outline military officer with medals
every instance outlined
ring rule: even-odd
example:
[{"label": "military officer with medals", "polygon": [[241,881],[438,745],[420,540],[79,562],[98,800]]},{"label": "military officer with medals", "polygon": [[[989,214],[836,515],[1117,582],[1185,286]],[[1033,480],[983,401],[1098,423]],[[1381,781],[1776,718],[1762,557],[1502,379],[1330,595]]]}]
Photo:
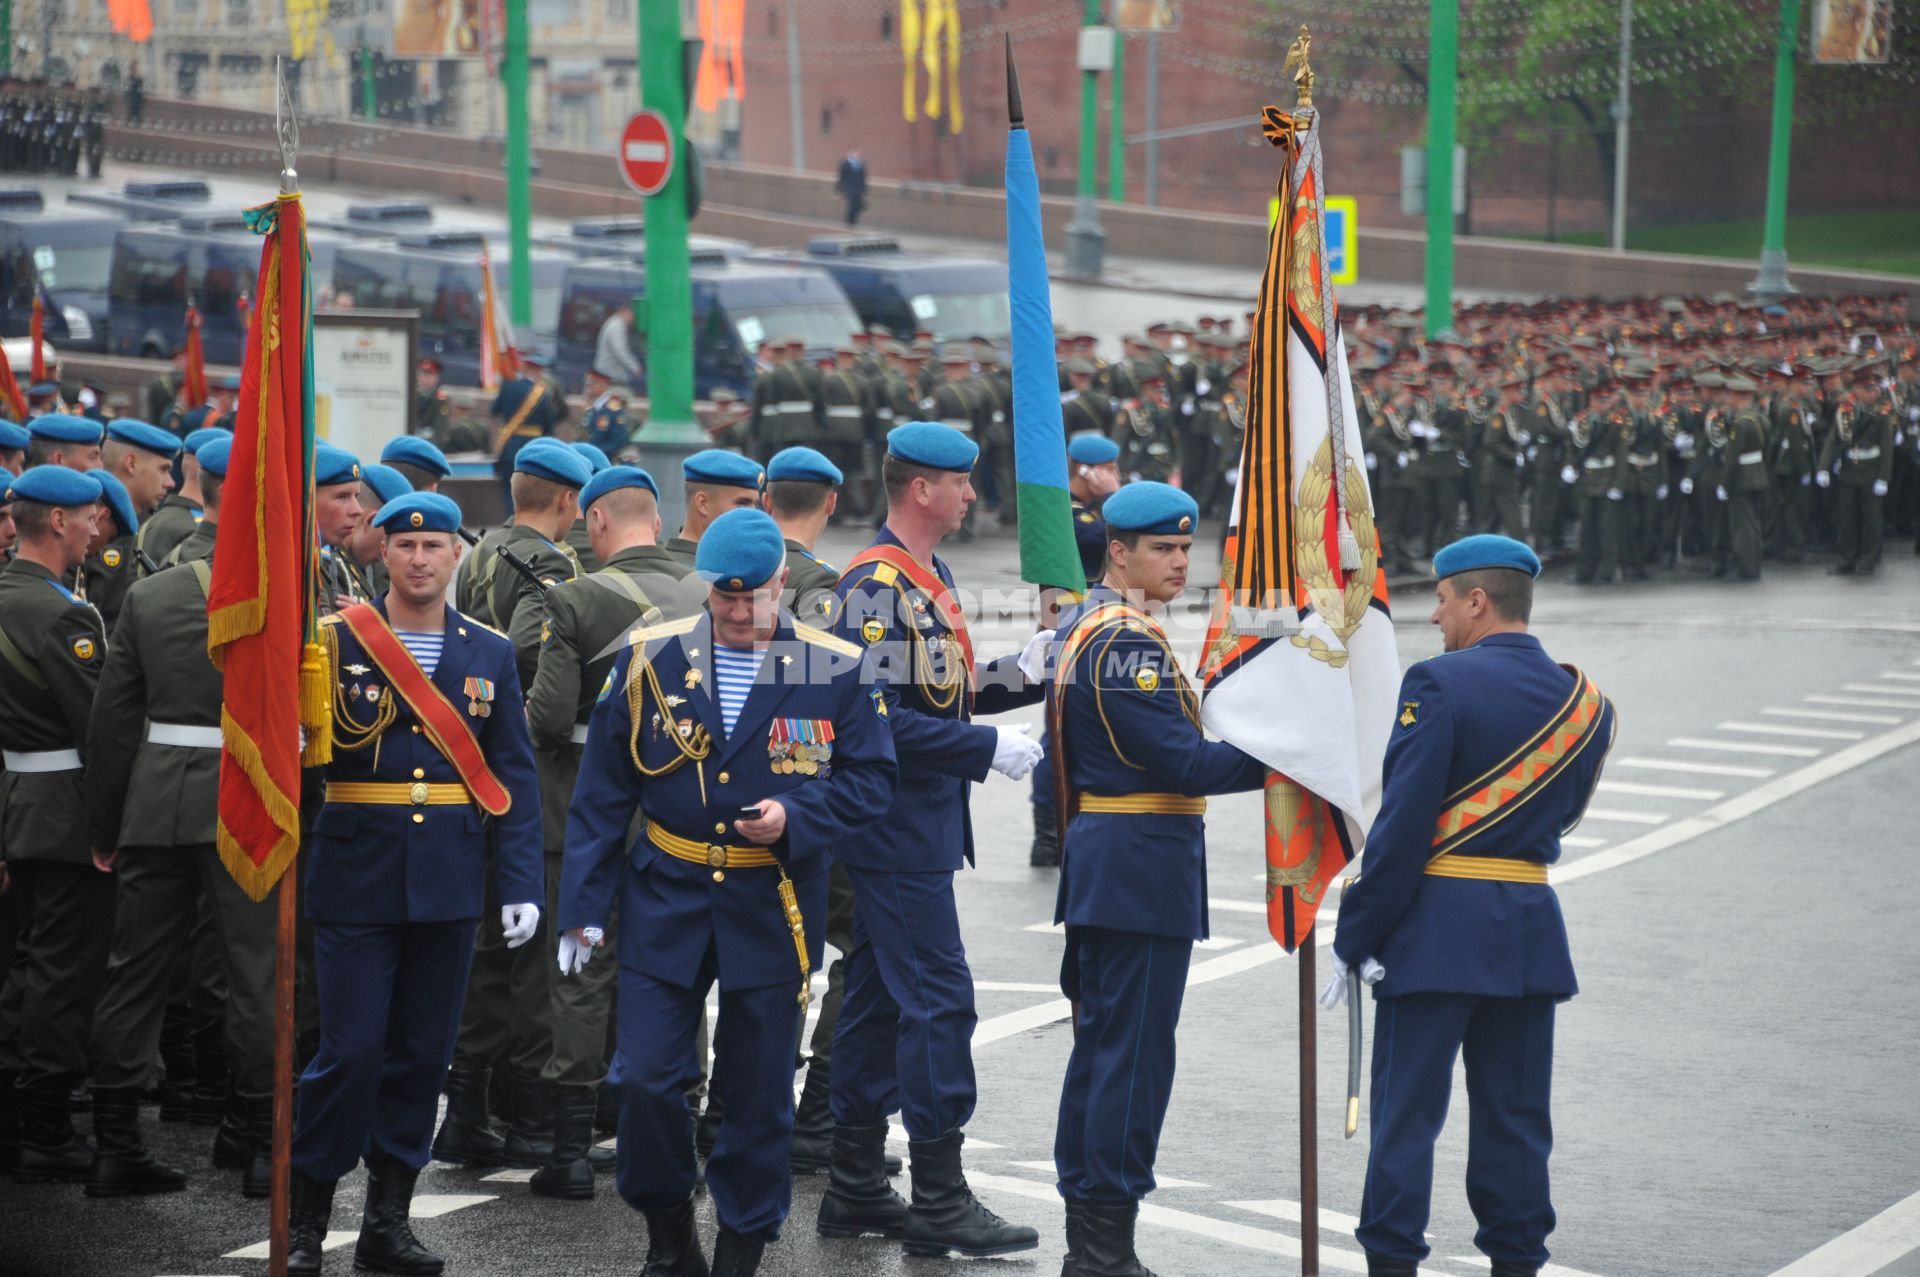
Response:
[{"label": "military officer with medals", "polygon": [[[1342,897],[1334,944],[1335,970],[1321,1001],[1329,1010],[1345,996],[1347,970],[1359,970],[1374,992],[1370,1156],[1356,1237],[1367,1253],[1370,1277],[1411,1277],[1426,1256],[1434,1145],[1448,1111],[1456,1056],[1464,1059],[1471,1121],[1466,1178],[1468,1199],[1480,1227],[1475,1239],[1497,1277],[1532,1277],[1549,1258],[1545,1242],[1556,1220],[1548,1194],[1549,1099],[1555,1007],[1577,991],[1562,915],[1546,870],[1585,811],[1617,729],[1612,705],[1580,669],[1555,663],[1527,630],[1539,560],[1524,544],[1484,534],[1459,541],[1436,554],[1437,604],[1431,620],[1442,630],[1445,654],[1414,664],[1405,674],[1385,759],[1382,806],[1367,840],[1361,874]],[[1495,783],[1518,758],[1531,779],[1516,786]]]},{"label": "military officer with medals", "polygon": [[1194,942],[1208,938],[1205,796],[1261,789],[1267,768],[1229,743],[1207,741],[1200,726],[1199,699],[1181,671],[1157,615],[1184,590],[1198,506],[1181,490],[1151,481],[1128,484],[1104,503],[1110,561],[1098,585],[1060,620],[1054,674],[1048,685],[1048,718],[1066,823],[1055,922],[1067,926],[1061,984],[1075,1011],[1073,1047],[1060,1100],[1054,1153],[1059,1190],[1067,1205],[1068,1270],[1089,1277],[1143,1277],[1133,1239],[1139,1201],[1155,1187],[1152,1167],[1174,1077],[1175,1035]]},{"label": "military officer with medals", "polygon": [[514,653],[505,638],[447,606],[446,595],[459,554],[459,508],[439,494],[413,493],[388,502],[378,515],[392,587],[380,600],[353,605],[321,626],[335,693],[330,737],[308,743],[308,757],[324,760],[325,794],[306,853],[302,900],[313,929],[319,1000],[319,1049],[302,1076],[292,1147],[293,1193],[288,1272],[317,1274],[336,1183],[365,1157],[369,1182],[354,1266],[381,1272],[437,1274],[442,1264],[414,1236],[407,1217],[414,1184],[428,1157],[437,1102],[453,1046],[480,915],[495,899],[506,944],[518,947],[534,937],[540,919],[539,799]]},{"label": "military officer with medals", "polygon": [[91,706],[105,655],[105,632],[98,613],[65,584],[84,561],[94,534],[102,485],[94,477],[60,465],[39,465],[4,481],[18,535],[14,558],[0,569],[0,747],[0,839],[14,896],[27,911],[0,997],[0,1101],[18,1112],[19,1146],[12,1173],[21,1181],[81,1179],[93,1157],[70,1123],[69,1095],[85,1073],[87,1028],[106,969],[114,904],[114,881],[94,864],[83,780]]},{"label": "military officer with medals", "polygon": [[379,459],[380,463],[391,467],[407,479],[412,488],[419,491],[436,491],[452,474],[451,464],[443,451],[430,440],[418,434],[397,436],[382,447]]},{"label": "military officer with medals", "polygon": [[[816,1226],[824,1237],[853,1237],[871,1233],[902,1240],[910,1254],[1003,1254],[1036,1247],[1036,1231],[1008,1224],[973,1197],[960,1167],[963,1132],[977,1101],[969,1040],[977,1020],[954,896],[954,874],[974,858],[968,789],[993,770],[1019,781],[1031,771],[1043,751],[1024,728],[974,724],[974,714],[1000,712],[1039,700],[1038,665],[1051,631],[1036,636],[1022,653],[975,669],[965,617],[937,544],[960,529],[975,495],[969,479],[979,448],[960,431],[938,422],[912,422],[890,431],[883,469],[889,516],[874,545],[854,558],[841,578],[837,633],[867,650],[901,762],[901,786],[886,819],[853,832],[834,847],[854,883],[856,915],[845,1002],[836,1030],[831,1095],[835,1131],[830,1184]],[[914,1199],[911,1208],[887,1184],[884,1157],[888,1114],[901,1111],[910,1141]]]},{"label": "military officer with medals", "polygon": [[[860,649],[798,621],[780,607],[786,551],[778,526],[762,511],[737,509],[718,518],[700,540],[696,569],[712,591],[704,614],[637,631],[612,668],[591,721],[567,831],[560,920],[562,969],[577,970],[601,943],[618,901],[618,952],[599,961],[619,964],[619,1191],[647,1220],[649,1277],[698,1277],[709,1272],[694,1222],[695,1157],[684,1091],[697,1070],[695,1038],[709,988],[720,986],[712,1088],[727,1112],[706,1170],[719,1228],[711,1271],[718,1277],[748,1277],[789,1212],[794,1046],[804,1021],[811,970],[821,960],[829,859],[854,831],[873,825],[892,801],[896,770],[884,692],[866,682]],[[645,829],[630,835],[639,812]]]},{"label": "military officer with medals", "polygon": [[683,575],[693,574],[697,545],[707,528],[721,515],[735,508],[757,508],[765,481],[764,467],[750,457],[719,449],[707,449],[690,455],[683,461],[684,503],[683,523],[677,535],[667,541],[665,550],[683,564]]},{"label": "military officer with medals", "polygon": [[360,464],[352,453],[325,443],[316,443],[314,452],[315,522],[319,543],[319,601],[322,614],[331,613],[368,597],[367,585],[352,562],[350,549],[353,536],[362,523]]}]

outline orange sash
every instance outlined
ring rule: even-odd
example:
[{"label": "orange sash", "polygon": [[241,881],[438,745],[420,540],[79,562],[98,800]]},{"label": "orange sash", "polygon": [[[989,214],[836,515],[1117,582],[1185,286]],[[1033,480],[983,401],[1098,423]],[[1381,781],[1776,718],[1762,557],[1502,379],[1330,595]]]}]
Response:
[{"label": "orange sash", "polygon": [[1594,683],[1577,668],[1564,666],[1574,675],[1574,688],[1567,701],[1550,720],[1505,761],[1446,799],[1432,839],[1432,858],[1452,853],[1483,831],[1489,829],[1546,788],[1593,740],[1606,700]]},{"label": "orange sash", "polygon": [[948,588],[935,571],[922,564],[902,548],[885,544],[875,544],[853,557],[843,576],[866,564],[877,563],[891,567],[926,594],[938,618],[960,645],[971,685],[974,669],[974,654],[963,610]]},{"label": "orange sash", "polygon": [[429,739],[458,772],[477,803],[491,816],[502,816],[511,808],[512,796],[490,770],[479,745],[454,706],[433,683],[378,610],[369,603],[356,603],[340,611],[339,617],[387,679],[391,691],[400,695],[417,717]]}]

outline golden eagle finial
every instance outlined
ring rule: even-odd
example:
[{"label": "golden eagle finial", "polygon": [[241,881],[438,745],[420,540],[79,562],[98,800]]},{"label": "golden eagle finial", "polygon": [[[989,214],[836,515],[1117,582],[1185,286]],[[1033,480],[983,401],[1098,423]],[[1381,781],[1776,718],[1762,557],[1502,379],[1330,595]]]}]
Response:
[{"label": "golden eagle finial", "polygon": [[1309,64],[1311,48],[1311,37],[1308,27],[1303,24],[1300,28],[1299,35],[1289,48],[1282,72],[1291,72],[1297,91],[1296,105],[1302,107],[1311,106],[1314,74]]}]

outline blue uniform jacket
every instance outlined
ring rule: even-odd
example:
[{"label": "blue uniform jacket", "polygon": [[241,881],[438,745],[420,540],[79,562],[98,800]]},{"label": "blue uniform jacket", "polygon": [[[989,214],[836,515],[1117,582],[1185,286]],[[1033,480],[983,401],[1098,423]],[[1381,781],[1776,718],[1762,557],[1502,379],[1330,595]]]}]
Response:
[{"label": "blue uniform jacket", "polygon": [[[862,681],[862,653],[782,611],[774,638],[732,734],[726,733],[713,682],[710,617],[701,615],[635,632],[628,648],[617,657],[590,722],[567,826],[560,898],[560,928],[605,926],[620,891],[620,963],[678,987],[693,987],[710,946],[716,951],[722,988],[749,989],[798,979],[797,957],[778,894],[779,871],[772,867],[726,869],[717,883],[711,867],[674,858],[655,848],[644,826],[628,841],[636,809],[677,836],[734,847],[747,845],[734,826],[742,807],[777,798],[787,811],[786,833],[770,850],[796,884],[812,962],[817,968],[827,927],[826,886],[831,853],[854,831],[878,820],[894,794],[895,757],[881,696]],[[773,770],[799,723],[817,740],[821,723],[832,724],[831,757],[815,775]],[[683,759],[676,738],[710,749],[702,759]],[[633,749],[648,772],[635,767]]]},{"label": "blue uniform jacket", "polygon": [[[1267,771],[1262,764],[1230,744],[1206,740],[1198,723],[1199,705],[1157,623],[1136,609],[1097,623],[1067,675],[1062,738],[1055,746],[1064,755],[1069,786],[1078,793],[1113,797],[1151,793],[1201,796],[1260,789]],[[1202,940],[1209,935],[1203,815],[1079,812],[1065,831],[1055,922]],[[1063,642],[1086,611],[1120,599],[1103,585],[1062,617],[1058,631]]]},{"label": "blue uniform jacket", "polygon": [[[1012,655],[978,668],[975,694],[962,689],[945,707],[935,704],[915,678],[916,646],[936,643],[950,632],[935,612],[902,577],[890,584],[887,565],[864,564],[843,574],[836,591],[840,602],[835,634],[866,649],[874,682],[883,689],[899,765],[899,783],[890,812],[836,850],[836,856],[850,867],[892,872],[950,872],[974,861],[968,785],[985,780],[995,752],[998,734],[989,726],[971,723],[972,715],[997,713],[1040,701],[1044,687],[1026,683]],[[952,573],[936,555],[933,568],[951,592]],[[883,528],[875,542],[905,549],[890,529]],[[935,679],[950,677],[947,665],[932,657]]]},{"label": "blue uniform jacket", "polygon": [[[483,914],[485,865],[491,837],[501,904],[538,903],[544,899],[539,795],[513,650],[505,637],[447,607],[442,654],[430,680],[465,717],[491,769],[512,797],[509,810],[495,821],[475,805],[323,804],[314,820],[304,880],[304,908],[314,921],[374,925],[472,920]],[[417,719],[338,617],[327,617],[338,642],[338,662],[333,671],[351,719],[371,724],[376,707],[390,698],[398,714],[390,726],[360,749],[342,748],[342,725],[336,722],[333,760],[323,768],[327,782],[459,784],[459,774],[419,728]],[[492,700],[477,703],[467,690],[469,678],[487,680]],[[470,708],[478,703],[490,711],[483,716]],[[385,614],[384,597],[373,605]]]},{"label": "blue uniform jacket", "polygon": [[[1494,634],[1469,648],[1417,663],[1403,677],[1398,715],[1385,757],[1382,807],[1366,842],[1362,875],[1341,900],[1334,950],[1351,967],[1371,956],[1386,968],[1376,998],[1431,991],[1506,997],[1542,995],[1570,998],[1577,990],[1560,903],[1550,885],[1425,876],[1438,819],[1448,797],[1506,766],[1569,700],[1574,676],[1550,659],[1534,636]],[[1461,855],[1553,864],[1560,857],[1560,838],[1577,823],[1589,801],[1617,727],[1613,707],[1603,699],[1600,718],[1582,751],[1532,797],[1458,850]]]}]

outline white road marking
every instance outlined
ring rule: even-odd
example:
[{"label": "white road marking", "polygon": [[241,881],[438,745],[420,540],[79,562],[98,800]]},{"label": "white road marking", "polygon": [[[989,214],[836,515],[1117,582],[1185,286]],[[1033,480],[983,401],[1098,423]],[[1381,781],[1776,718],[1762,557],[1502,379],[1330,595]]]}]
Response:
[{"label": "white road marking", "polygon": [[[1220,898],[1209,898],[1208,905],[1210,910],[1225,912],[1254,914],[1265,916],[1268,908],[1264,903]],[[1261,881],[1265,881],[1264,874]]]},{"label": "white road marking", "polygon": [[[1207,1189],[1210,1185],[1163,1175],[1156,1172],[1155,1177],[1157,1189],[1179,1189],[1184,1190]],[[1052,1161],[1016,1161],[1009,1164],[1024,1169],[1036,1171],[1051,1176],[1056,1175],[1056,1166]]]},{"label": "white road marking", "polygon": [[[1299,1202],[1285,1199],[1222,1201],[1220,1205],[1299,1224],[1302,1218],[1302,1209]],[[1357,1217],[1322,1208],[1318,1212],[1322,1227],[1345,1231],[1349,1231],[1358,1227],[1359,1221]]]},{"label": "white road marking", "polygon": [[[1595,1275],[1550,1263],[1539,1270],[1539,1277],[1595,1277]],[[1482,1269],[1491,1269],[1491,1261],[1483,1255],[1449,1257],[1445,1262],[1459,1263]]]},{"label": "white road marking", "polygon": [[1194,942],[1196,948],[1206,950],[1224,950],[1239,947],[1247,942],[1233,937],[1214,935],[1207,939]]},{"label": "white road marking", "polygon": [[1895,1204],[1857,1227],[1829,1241],[1800,1259],[1776,1271],[1771,1277],[1868,1277],[1920,1247],[1920,1192]]},{"label": "white road marking", "polygon": [[1822,751],[1817,748],[1774,744],[1764,745],[1744,742],[1685,737],[1669,739],[1666,744],[1670,747],[1726,752],[1760,754],[1807,758],[1818,757]]},{"label": "white road marking", "polygon": [[[1877,695],[1885,697],[1906,698],[1920,697],[1920,688],[1891,687],[1879,684],[1865,683],[1849,683],[1842,686],[1840,690],[1846,693],[1861,693]],[[1896,699],[1888,703],[1897,707],[1902,703]]]},{"label": "white road marking", "polygon": [[[357,1240],[359,1232],[358,1227],[351,1229],[329,1229],[323,1244],[323,1251],[333,1251],[351,1244]],[[225,1254],[221,1258],[251,1260],[266,1260],[270,1258],[270,1242],[265,1241]]]},{"label": "white road marking", "polygon": [[1583,820],[1590,820],[1647,825],[1657,825],[1665,822],[1669,818],[1663,815],[1616,809],[1590,808],[1584,813]]},{"label": "white road marking", "polygon": [[1057,994],[1059,990],[1057,984],[985,981],[974,980],[975,992]]},{"label": "white road marking", "polygon": [[1803,698],[1807,703],[1846,706],[1876,709],[1905,709],[1909,706],[1891,704],[1883,699],[1867,699],[1856,696],[1851,697],[1822,694],[1812,694]]},{"label": "white road marking", "polygon": [[1608,840],[1604,838],[1576,835],[1562,835],[1561,842],[1563,847],[1578,849],[1589,849],[1605,846]]},{"label": "white road marking", "polygon": [[536,1172],[533,1168],[509,1168],[479,1177],[481,1182],[486,1183],[496,1182],[503,1183],[529,1183]]},{"label": "white road marking", "polygon": [[1882,679],[1920,681],[1920,674],[1903,671],[1883,671],[1877,676]]},{"label": "white road marking", "polygon": [[[903,1126],[897,1122],[889,1122],[887,1142],[893,1144],[906,1145],[910,1143],[909,1137]],[[971,1150],[999,1150],[1002,1146],[996,1143],[976,1138],[969,1134],[965,1140],[966,1147]]]},{"label": "white road marking", "polygon": [[1700,763],[1691,761],[1626,757],[1609,760],[1612,766],[1669,772],[1749,778],[1765,778],[1775,775],[1775,769],[1737,765]]},{"label": "white road marking", "polygon": [[1868,733],[1853,730],[1732,721],[1727,721],[1719,724],[1716,730],[1770,735],[1797,736],[1820,739],[1852,741],[1864,739]]},{"label": "white road marking", "polygon": [[1900,717],[1893,715],[1768,707],[1762,710],[1762,714],[1799,719],[1855,723],[1874,725],[1896,725],[1905,720]]},{"label": "white road marking", "polygon": [[1596,792],[1630,796],[1659,797],[1705,801],[1714,801],[1724,797],[1724,791],[1602,779],[1596,786]]}]

